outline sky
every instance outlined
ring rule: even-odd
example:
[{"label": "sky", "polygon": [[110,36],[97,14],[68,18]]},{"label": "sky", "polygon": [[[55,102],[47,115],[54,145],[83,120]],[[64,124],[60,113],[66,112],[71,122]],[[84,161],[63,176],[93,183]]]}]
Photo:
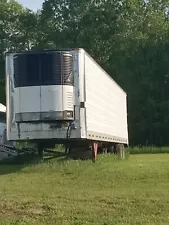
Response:
[{"label": "sky", "polygon": [[18,0],[19,3],[23,5],[23,6],[33,10],[35,11],[40,8],[41,8],[42,4],[44,1],[45,0]]}]

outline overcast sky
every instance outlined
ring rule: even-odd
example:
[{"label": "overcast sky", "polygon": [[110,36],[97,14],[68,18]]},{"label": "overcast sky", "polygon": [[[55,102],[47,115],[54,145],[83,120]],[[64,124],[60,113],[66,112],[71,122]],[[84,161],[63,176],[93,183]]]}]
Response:
[{"label": "overcast sky", "polygon": [[17,1],[23,5],[23,6],[33,10],[37,10],[37,9],[41,8],[42,4],[44,1],[45,0],[19,0]]}]

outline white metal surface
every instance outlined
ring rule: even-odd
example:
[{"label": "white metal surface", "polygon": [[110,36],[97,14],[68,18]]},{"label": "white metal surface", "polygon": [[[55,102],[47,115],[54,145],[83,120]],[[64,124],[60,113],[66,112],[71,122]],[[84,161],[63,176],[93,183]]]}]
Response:
[{"label": "white metal surface", "polygon": [[86,98],[86,114],[87,132],[87,136],[89,139],[102,140],[106,141],[106,140],[123,143],[128,143],[128,136],[127,117],[126,94],[102,68],[85,52],[85,76]]},{"label": "white metal surface", "polygon": [[6,112],[6,106],[4,106],[4,105],[0,103],[0,112]]},{"label": "white metal surface", "polygon": [[15,88],[15,96],[14,101],[15,109],[15,113],[33,112],[40,112],[40,87],[34,86],[32,87],[27,87]]},{"label": "white metal surface", "polygon": [[73,86],[52,85],[50,86],[40,86],[42,87],[37,86],[25,87],[15,88],[15,102],[16,108],[15,113],[41,112],[56,111],[73,110],[74,104],[74,98],[73,94],[74,90]]},{"label": "white metal surface", "polygon": [[16,135],[16,125],[15,120],[16,104],[14,104],[15,100],[15,95],[14,80],[14,76],[13,59],[13,53],[9,53],[11,54],[7,54],[6,59],[6,103],[7,111],[6,109],[7,133],[7,138],[8,140],[12,140],[12,138],[11,136],[12,134],[12,128],[15,135],[13,136],[15,137],[13,140],[16,140],[17,141],[18,139]]},{"label": "white metal surface", "polygon": [[[78,56],[79,70],[79,88],[78,86],[79,92],[79,103],[81,102],[85,102],[85,66],[84,68],[85,62],[85,51],[81,49],[78,54],[79,58]],[[80,108],[80,118],[81,134],[81,138],[85,138],[87,137],[86,128],[86,112],[85,108]]]}]

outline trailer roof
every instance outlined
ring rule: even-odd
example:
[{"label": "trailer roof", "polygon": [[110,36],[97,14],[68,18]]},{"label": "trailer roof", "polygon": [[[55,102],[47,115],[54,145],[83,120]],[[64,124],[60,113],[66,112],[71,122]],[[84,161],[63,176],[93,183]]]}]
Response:
[{"label": "trailer roof", "polygon": [[64,51],[68,51],[83,50],[81,49],[85,50],[82,48],[63,48],[59,49],[51,49],[53,50],[49,49],[37,50],[27,50],[14,52],[8,51],[10,52],[6,52],[6,54],[22,54],[25,53],[23,54],[28,53],[26,54],[32,53],[36,53],[51,52],[55,52]]}]

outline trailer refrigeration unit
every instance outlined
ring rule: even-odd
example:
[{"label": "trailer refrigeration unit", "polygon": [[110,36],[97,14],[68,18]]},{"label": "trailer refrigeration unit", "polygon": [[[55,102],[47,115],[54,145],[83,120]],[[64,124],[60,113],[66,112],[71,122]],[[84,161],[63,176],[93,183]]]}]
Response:
[{"label": "trailer refrigeration unit", "polygon": [[80,151],[83,149],[90,150],[94,159],[98,151],[117,149],[118,145],[122,150],[124,145],[128,145],[128,135],[126,94],[122,89],[94,60],[84,49],[67,49],[65,50],[56,50],[30,51],[6,54],[6,89],[7,103],[7,139],[13,141],[27,141],[36,142],[39,149],[39,153],[42,152],[43,147],[48,147],[52,144],[64,144],[68,150],[69,153],[75,150]]}]

